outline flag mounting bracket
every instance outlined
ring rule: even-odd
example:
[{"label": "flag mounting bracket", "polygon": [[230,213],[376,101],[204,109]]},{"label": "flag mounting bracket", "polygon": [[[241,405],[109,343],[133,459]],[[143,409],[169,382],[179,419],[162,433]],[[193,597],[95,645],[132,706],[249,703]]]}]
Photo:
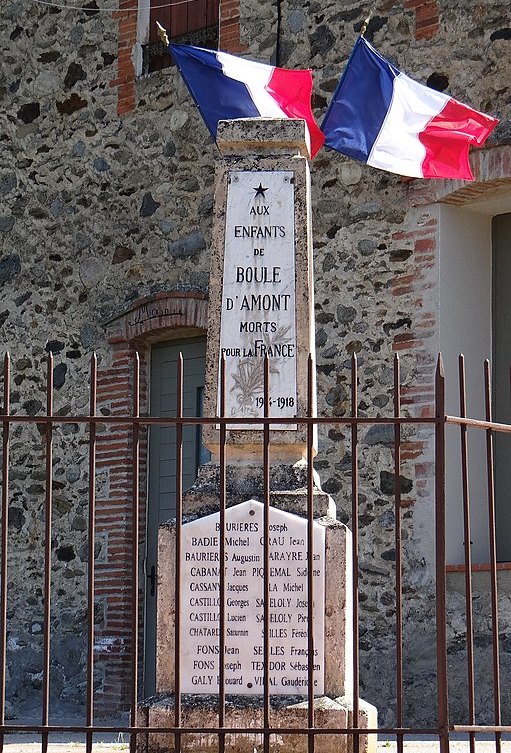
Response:
[{"label": "flag mounting bracket", "polygon": [[366,31],[373,14],[373,13],[372,9],[367,16],[363,21],[360,33],[361,36],[365,36],[364,35]]}]

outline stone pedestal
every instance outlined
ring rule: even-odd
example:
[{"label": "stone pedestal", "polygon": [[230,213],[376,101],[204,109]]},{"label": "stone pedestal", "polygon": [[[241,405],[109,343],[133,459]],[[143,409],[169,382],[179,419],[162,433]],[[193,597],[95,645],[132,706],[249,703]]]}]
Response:
[{"label": "stone pedestal", "polygon": [[[352,724],[349,704],[344,698],[336,699],[321,697],[314,700],[315,723],[318,728],[337,730],[332,734],[315,735],[315,753],[353,753],[353,737],[340,731]],[[182,710],[182,726],[199,728],[218,726],[218,699],[212,696],[201,697],[183,697]],[[273,728],[307,728],[308,703],[295,697],[282,697],[273,702],[271,708],[271,723]],[[262,705],[259,699],[245,699],[228,702],[226,710],[226,726],[243,729],[261,727],[263,723]],[[161,694],[148,704],[143,704],[139,710],[138,725],[143,726],[161,727],[173,725],[174,711],[173,696]],[[307,734],[286,732],[272,735],[270,739],[270,752],[275,753],[308,753]],[[226,734],[226,750],[230,753],[258,753],[263,750],[263,736],[259,733]],[[193,753],[218,753],[218,735],[213,733],[196,733],[182,735],[181,750]],[[139,735],[137,746],[138,753],[171,753],[175,750],[173,734],[163,734]],[[377,721],[376,709],[362,701],[359,716],[359,727],[375,728]],[[377,747],[376,735],[360,735],[360,751],[366,753],[376,753]]]},{"label": "stone pedestal", "polygon": [[[332,499],[316,488],[316,522],[324,528],[324,682],[321,695],[314,698],[316,728],[336,729],[336,734],[316,736],[315,749],[321,753],[350,753],[353,749],[351,737],[338,731],[355,725],[352,697],[352,667],[351,532],[345,526],[328,515],[328,510],[336,510]],[[160,527],[158,561],[157,694],[140,705],[139,725],[157,727],[174,726],[174,667],[175,605],[174,583],[176,563],[175,545],[176,523],[172,521]],[[218,468],[214,464],[202,468],[196,487],[185,494],[186,521],[200,520],[213,509],[218,510]],[[200,728],[218,726],[218,696],[214,694],[182,694],[182,727]],[[228,694],[225,726],[245,729],[262,727],[262,695]],[[271,727],[276,728],[306,728],[308,702],[302,695],[271,695]],[[277,489],[272,492],[272,503],[277,500],[281,492],[286,509],[291,499],[294,513],[304,515],[307,497],[302,485],[306,471],[301,463],[294,468],[286,466],[272,468],[272,483],[294,486],[291,490]],[[260,469],[245,467],[238,478],[235,466],[228,469],[227,496],[228,505],[241,503],[241,496],[250,488],[261,499],[262,482]],[[272,736],[270,750],[274,753],[307,753],[307,735],[286,733]],[[210,733],[195,733],[182,736],[181,750],[214,753],[218,750],[218,736]],[[230,753],[252,753],[261,749],[262,739],[260,734],[246,734],[226,735],[226,750]],[[139,737],[138,753],[168,753],[174,749],[172,735],[162,733]],[[377,713],[374,707],[360,699],[358,727],[375,729],[377,725]],[[360,753],[376,753],[376,734],[360,736]],[[206,508],[200,509],[201,487]]]},{"label": "stone pedestal", "polygon": [[[273,507],[303,516],[307,515],[307,463],[302,460],[293,465],[282,463],[271,464],[269,469],[270,481],[270,503]],[[200,467],[196,481],[186,493],[184,499],[184,511],[186,515],[203,515],[217,511],[219,507],[220,469],[218,464],[212,462]],[[253,498],[263,501],[263,472],[261,463],[229,463],[226,468],[226,503],[229,507]],[[314,518],[327,517],[336,519],[336,506],[331,496],[321,490],[319,475],[314,471]]]}]

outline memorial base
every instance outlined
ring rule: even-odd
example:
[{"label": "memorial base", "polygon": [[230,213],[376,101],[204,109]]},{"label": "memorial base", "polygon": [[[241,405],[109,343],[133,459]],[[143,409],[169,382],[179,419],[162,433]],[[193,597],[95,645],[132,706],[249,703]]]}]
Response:
[{"label": "memorial base", "polygon": [[[182,697],[182,711],[181,726],[198,729],[193,733],[186,733],[181,736],[181,751],[199,753],[219,753],[219,738],[217,734],[200,732],[202,728],[218,728],[218,696],[187,695]],[[351,753],[353,749],[353,736],[338,731],[353,725],[353,705],[351,699],[340,697],[335,699],[321,697],[314,700],[315,727],[319,729],[333,729],[336,733],[315,735],[315,753]],[[263,723],[263,700],[261,696],[228,696],[226,704],[225,727],[245,729],[261,727]],[[300,697],[273,696],[271,702],[270,727],[275,728],[306,728],[308,724],[308,702]],[[139,708],[138,726],[165,727],[174,727],[174,696],[161,694],[144,702]],[[270,735],[270,752],[275,753],[308,753],[308,737],[306,733],[286,733]],[[225,750],[231,753],[258,753],[263,750],[263,735],[257,732],[233,734],[225,735]],[[174,735],[170,733],[139,734],[136,753],[173,753],[175,749]],[[377,727],[377,713],[375,707],[360,699],[358,727],[373,729]],[[360,736],[360,753],[376,753],[377,737],[374,733]]]},{"label": "memorial base", "polygon": [[[218,546],[218,521],[220,470],[216,462],[201,466],[196,483],[184,494],[180,579],[182,727],[198,730],[181,736],[181,751],[219,752],[219,735],[201,730],[218,728],[218,696],[215,689],[199,694],[185,686],[211,684],[218,665],[210,656],[218,642],[215,589],[199,588],[203,581],[209,586],[215,581],[215,556]],[[335,503],[321,488],[317,474],[314,479],[314,528],[323,529],[323,545],[315,538],[314,551],[319,574],[315,575],[315,599],[324,621],[317,633],[322,678],[315,701],[315,729],[337,731],[315,735],[315,753],[352,753],[353,734],[338,732],[352,727],[377,729],[377,710],[360,699],[358,721],[354,721],[352,700],[346,695],[352,687],[352,556],[350,531],[335,518]],[[277,602],[285,599],[285,618],[271,623],[272,657],[300,680],[303,661],[295,662],[306,636],[307,612],[305,573],[306,557],[307,464],[302,461],[293,465],[281,463],[270,466],[270,530],[282,532],[283,541],[271,539],[270,548],[280,556],[272,561],[270,604],[274,613],[282,606]],[[244,629],[255,614],[262,617],[262,575],[234,565],[232,546],[259,570],[262,560],[261,527],[261,507],[264,496],[262,469],[254,464],[226,463],[226,550],[228,557],[226,596],[235,592],[234,604],[227,604],[227,627],[231,613]],[[176,524],[172,520],[159,527],[156,675],[157,694],[139,706],[139,725],[156,728],[174,727],[175,632]],[[225,727],[256,730],[252,733],[225,734],[225,750],[231,753],[259,753],[263,748],[262,735],[256,729],[263,727],[262,697],[256,693],[227,696]],[[262,669],[260,631],[256,643],[249,628],[246,641],[228,636],[229,657],[233,653],[240,666],[235,677],[243,687],[253,688]],[[306,728],[308,724],[308,703],[305,695],[271,695],[271,728]],[[270,736],[270,750],[275,753],[308,753],[308,734],[287,732]],[[174,734],[157,732],[140,736],[137,746],[138,753],[168,753],[175,750]],[[360,735],[360,752],[376,752],[376,735]],[[289,573],[277,573],[281,551],[290,560]],[[251,533],[240,534],[239,521],[244,521]],[[273,682],[280,682],[276,667]],[[203,608],[207,614],[190,614]],[[191,627],[208,628],[200,633]],[[241,541],[232,543],[232,535]]]},{"label": "memorial base", "polygon": [[[270,465],[270,503],[273,507],[299,515],[307,516],[307,479],[308,469],[306,461],[301,460],[293,464],[279,463]],[[185,493],[183,504],[186,516],[204,515],[219,509],[220,467],[218,463],[211,462],[200,466],[196,480],[190,489]],[[228,461],[226,469],[226,500],[228,508],[249,499],[263,500],[264,494],[262,463],[232,463]],[[336,518],[336,506],[332,497],[322,490],[318,474],[314,471],[314,518],[326,517]]]},{"label": "memorial base", "polygon": [[[352,618],[351,589],[352,575],[351,532],[341,523],[330,517],[315,520],[316,538],[322,531],[324,539],[322,547],[315,538],[318,572],[315,576],[317,599],[324,600],[315,617],[323,623],[317,633],[317,660],[322,666],[323,677],[317,692],[333,698],[345,695],[350,690],[352,679]],[[215,576],[207,569],[214,560],[218,541],[215,534],[218,517],[218,512],[185,524],[182,530],[182,547],[185,558],[181,566],[181,651],[182,692],[195,693],[194,689],[185,687],[186,681],[196,685],[212,684],[216,667],[201,663],[215,656],[215,648],[218,644],[218,614],[215,606],[197,607],[199,613],[190,615],[191,603],[215,604],[217,589],[203,591],[202,581],[206,579],[209,588]],[[270,515],[276,528],[287,530],[274,545],[285,553],[278,556],[289,561],[289,567],[270,567],[272,609],[284,610],[284,614],[270,615],[272,645],[288,681],[296,682],[295,687],[301,687],[306,667],[301,657],[307,657],[306,551],[305,546],[307,521],[302,517],[272,509]],[[226,589],[227,626],[247,628],[239,639],[237,630],[228,633],[231,655],[244,666],[232,670],[242,686],[253,690],[246,695],[259,696],[255,689],[263,679],[252,675],[263,672],[260,661],[262,646],[262,577],[260,565],[262,561],[261,528],[261,502],[251,500],[227,509],[226,519],[255,521],[253,537],[255,548],[238,545],[239,553],[249,555],[256,564],[234,573],[238,566],[229,560]],[[158,593],[156,664],[156,692],[166,694],[174,693],[174,667],[176,532],[175,522],[160,525],[158,553]],[[206,567],[194,565],[197,556],[206,557]],[[191,583],[192,570],[197,571],[198,583]],[[300,665],[288,676],[290,662]],[[205,694],[216,691],[204,689]],[[287,523],[281,526],[283,516]],[[206,678],[193,678],[199,674]]]}]

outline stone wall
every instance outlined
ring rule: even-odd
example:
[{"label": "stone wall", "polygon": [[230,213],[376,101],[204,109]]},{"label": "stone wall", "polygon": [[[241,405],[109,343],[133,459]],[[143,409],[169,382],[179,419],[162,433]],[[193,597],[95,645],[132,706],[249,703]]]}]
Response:
[{"label": "stone wall", "polygon": [[[4,346],[13,354],[12,410],[33,415],[44,412],[46,356],[54,353],[55,410],[70,415],[87,411],[89,359],[95,349],[104,381],[104,416],[119,409],[111,384],[128,400],[132,383],[125,370],[136,346],[144,351],[150,332],[135,342],[113,344],[109,320],[169,291],[198,297],[207,292],[215,148],[175,68],[136,78],[139,50],[134,0],[127,0],[122,17],[106,10],[116,3],[103,0],[72,9],[8,0],[0,8],[1,69],[0,256],[0,320]],[[392,413],[392,355],[401,353],[406,411],[432,413],[431,385],[438,342],[438,230],[435,204],[450,191],[417,202],[421,187],[323,150],[312,164],[315,251],[318,406],[320,413],[344,416],[350,411],[349,357],[356,352],[360,363],[359,413]],[[508,5],[494,0],[471,2],[405,0],[377,5],[366,35],[381,52],[411,75],[502,119],[487,152],[505,149],[511,136]],[[314,68],[316,114],[322,116],[368,8],[355,3],[284,0],[265,4],[251,0],[225,0],[222,11],[224,48],[285,66]],[[392,580],[394,568],[393,459],[389,432],[370,428],[361,438],[361,631],[363,696],[378,706],[383,721],[393,723],[394,609]],[[42,611],[41,549],[44,519],[44,438],[39,428],[12,430],[9,605],[9,702],[17,707],[28,698],[37,702],[41,683]],[[55,431],[53,577],[56,590],[52,615],[55,652],[51,688],[61,705],[83,701],[85,628],[83,606],[86,566],[87,454],[85,429],[71,424]],[[430,723],[434,717],[434,643],[431,432],[407,436],[403,456],[403,521],[405,548],[407,722]],[[99,657],[97,683],[97,707],[106,713],[122,705],[123,661],[129,646],[121,608],[98,600]],[[334,428],[322,433],[317,463],[324,489],[336,497],[341,518],[349,523],[350,441],[347,430]],[[130,458],[130,438],[115,436],[105,424],[105,458],[99,473],[100,500],[128,499],[112,487],[111,456]],[[126,540],[107,533],[98,536],[97,561],[108,569],[118,556],[120,591],[130,584]],[[509,190],[510,166],[480,177],[482,189],[500,176],[499,190]],[[171,322],[157,337],[176,334]],[[120,519],[130,525],[129,510]]]}]

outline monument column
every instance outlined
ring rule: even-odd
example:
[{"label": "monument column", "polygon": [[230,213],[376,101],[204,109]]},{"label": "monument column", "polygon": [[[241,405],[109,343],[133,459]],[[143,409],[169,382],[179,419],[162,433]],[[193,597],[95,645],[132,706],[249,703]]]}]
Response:
[{"label": "monument column", "polygon": [[[268,355],[270,366],[270,396],[269,415],[277,420],[270,433],[271,462],[293,464],[306,456],[306,426],[292,423],[278,425],[277,418],[304,417],[307,411],[307,374],[309,353],[314,358],[314,308],[310,198],[309,155],[305,122],[300,120],[250,120],[220,121],[216,139],[222,157],[217,166],[212,256],[210,284],[205,416],[219,415],[219,372],[221,355],[225,357],[225,415],[238,419],[253,419],[264,415],[264,356]],[[228,425],[227,439],[228,463],[260,459],[263,434],[260,423]],[[219,431],[211,426],[204,429],[204,440],[216,460],[218,456]]]}]

